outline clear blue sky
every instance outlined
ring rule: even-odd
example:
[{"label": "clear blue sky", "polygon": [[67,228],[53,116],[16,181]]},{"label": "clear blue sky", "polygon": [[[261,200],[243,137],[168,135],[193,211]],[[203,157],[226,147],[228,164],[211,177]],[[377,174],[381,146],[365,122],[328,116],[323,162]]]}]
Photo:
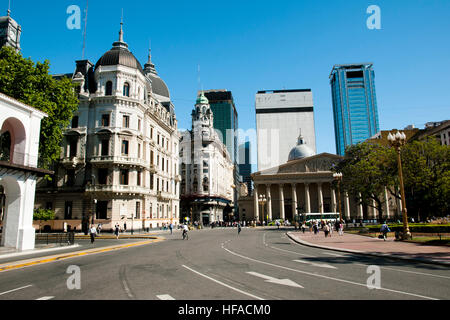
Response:
[{"label": "clear blue sky", "polygon": [[[204,89],[227,89],[233,92],[239,115],[240,128],[247,129],[255,127],[254,101],[257,90],[311,88],[314,96],[317,145],[318,152],[336,152],[335,146],[329,74],[334,64],[361,62],[373,62],[376,75],[377,98],[381,129],[403,128],[410,123],[422,128],[427,121],[437,121],[450,118],[450,0],[389,0],[357,1],[343,0],[247,1],[243,0],[207,1],[90,0],[86,57],[95,63],[118,37],[121,12],[123,7],[125,40],[143,65],[146,60],[149,42],[151,38],[153,60],[160,75],[168,84],[175,106],[180,128],[189,128],[190,116],[199,86],[197,68],[201,65],[201,81]],[[23,26],[22,53],[35,61],[50,60],[52,73],[74,72],[75,61],[82,58],[82,30],[68,30],[66,8],[74,3],[84,10],[87,0],[30,1],[12,0],[12,16]],[[366,25],[368,6],[373,4],[381,8],[381,30],[369,30]],[[0,0],[1,15],[7,12],[8,0]]]}]

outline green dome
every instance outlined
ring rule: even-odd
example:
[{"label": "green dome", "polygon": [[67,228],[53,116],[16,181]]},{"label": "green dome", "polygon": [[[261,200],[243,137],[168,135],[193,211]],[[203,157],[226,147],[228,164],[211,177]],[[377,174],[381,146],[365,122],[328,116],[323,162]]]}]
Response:
[{"label": "green dome", "polygon": [[209,100],[206,97],[202,91],[201,95],[199,95],[197,99],[196,104],[209,104]]}]

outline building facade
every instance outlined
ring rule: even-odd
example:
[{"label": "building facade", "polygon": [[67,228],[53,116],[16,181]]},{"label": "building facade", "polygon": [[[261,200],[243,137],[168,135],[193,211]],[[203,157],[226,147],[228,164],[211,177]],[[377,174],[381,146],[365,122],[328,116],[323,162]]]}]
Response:
[{"label": "building facade", "polygon": [[332,92],[333,109],[336,145],[337,154],[344,156],[346,147],[363,141],[373,136],[379,132],[379,125],[375,85],[375,75],[372,63],[364,63],[360,64],[354,64],[334,65],[330,75],[330,81]]},{"label": "building facade", "polygon": [[316,152],[316,146],[313,95],[310,89],[299,89],[297,90],[287,90],[259,91],[256,96],[256,120],[257,138],[258,170],[260,171],[281,165],[287,162],[289,152],[295,143],[300,131],[305,136],[314,152]]},{"label": "building facade", "polygon": [[123,38],[123,30],[121,25],[119,40],[113,43],[113,47],[102,56],[95,65],[87,60],[77,61],[75,73],[69,75],[79,87],[79,107],[73,118],[71,127],[65,130],[60,161],[55,169],[55,175],[52,184],[39,184],[37,192],[36,206],[55,210],[60,224],[53,228],[60,229],[63,221],[73,228],[85,230],[90,223],[102,223],[104,229],[109,229],[118,224],[124,229],[137,230],[160,227],[171,222],[177,224],[179,220],[179,184],[181,180],[178,169],[179,138],[175,113],[167,86],[157,73],[150,54],[144,68],[130,51]]},{"label": "building facade", "polygon": [[220,222],[232,219],[232,208],[234,204],[234,194],[236,188],[234,182],[234,165],[226,147],[221,141],[218,133],[214,128],[214,114],[205,95],[201,93],[198,97],[192,115],[192,130],[183,132],[180,145],[180,155],[181,163],[180,170],[182,178],[181,191],[182,221],[196,221],[203,225],[207,225],[213,222]]},{"label": "building facade", "polygon": [[11,17],[11,12],[8,8],[7,16],[0,17],[0,48],[4,46],[8,46],[14,48],[17,52],[21,50],[20,43],[20,39],[22,30],[20,25]]},{"label": "building facade", "polygon": [[239,148],[239,174],[241,178],[241,181],[246,184],[247,188],[247,193],[250,194],[252,193],[252,185],[251,172],[252,168],[251,159],[250,141],[246,141],[245,143],[240,145]]}]

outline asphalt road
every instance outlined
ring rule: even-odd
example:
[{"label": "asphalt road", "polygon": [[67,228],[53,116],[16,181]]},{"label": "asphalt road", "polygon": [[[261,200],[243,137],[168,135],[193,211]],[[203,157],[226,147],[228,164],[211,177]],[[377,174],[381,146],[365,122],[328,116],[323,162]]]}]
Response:
[{"label": "asphalt road", "polygon": [[[179,232],[164,235],[165,241],[114,251],[62,260],[4,272],[0,272],[0,300],[34,300],[41,299],[64,300],[168,300],[315,300],[320,299],[369,300],[409,300],[450,299],[450,271],[448,267],[348,254],[306,247],[293,243],[286,235],[286,230],[244,228],[239,236],[236,229],[209,229],[190,232],[190,240],[183,241]],[[66,282],[73,275],[66,273],[70,265],[79,267],[81,288],[69,290]],[[380,270],[378,283],[373,273],[367,270]],[[368,288],[368,278],[371,286],[381,285],[378,289]]]}]

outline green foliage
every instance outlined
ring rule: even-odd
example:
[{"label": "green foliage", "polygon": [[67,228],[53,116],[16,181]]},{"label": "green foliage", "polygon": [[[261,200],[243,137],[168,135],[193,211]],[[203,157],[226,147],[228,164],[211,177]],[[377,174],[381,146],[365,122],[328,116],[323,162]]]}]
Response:
[{"label": "green foliage", "polygon": [[77,109],[78,101],[71,79],[65,78],[58,80],[54,79],[49,73],[49,63],[47,60],[43,63],[39,62],[35,64],[30,58],[24,59],[21,54],[8,47],[4,47],[0,49],[0,90],[1,92],[48,114],[48,117],[43,119],[41,123],[41,127],[39,153],[39,166],[49,170],[53,163],[59,159],[60,155],[60,146],[63,135],[63,130],[67,128],[74,113]]},{"label": "green foliage", "polygon": [[33,216],[33,220],[38,220],[43,221],[54,220],[56,215],[56,213],[52,210],[40,208],[35,210]]},{"label": "green foliage", "polygon": [[375,201],[375,206],[378,210],[380,217],[380,221],[382,218],[385,187],[393,184],[395,157],[392,149],[376,144],[364,143],[360,143],[347,148],[345,158],[334,167],[334,171],[343,173],[343,178],[341,188],[346,191],[360,203],[364,205],[372,206],[372,201]]}]

